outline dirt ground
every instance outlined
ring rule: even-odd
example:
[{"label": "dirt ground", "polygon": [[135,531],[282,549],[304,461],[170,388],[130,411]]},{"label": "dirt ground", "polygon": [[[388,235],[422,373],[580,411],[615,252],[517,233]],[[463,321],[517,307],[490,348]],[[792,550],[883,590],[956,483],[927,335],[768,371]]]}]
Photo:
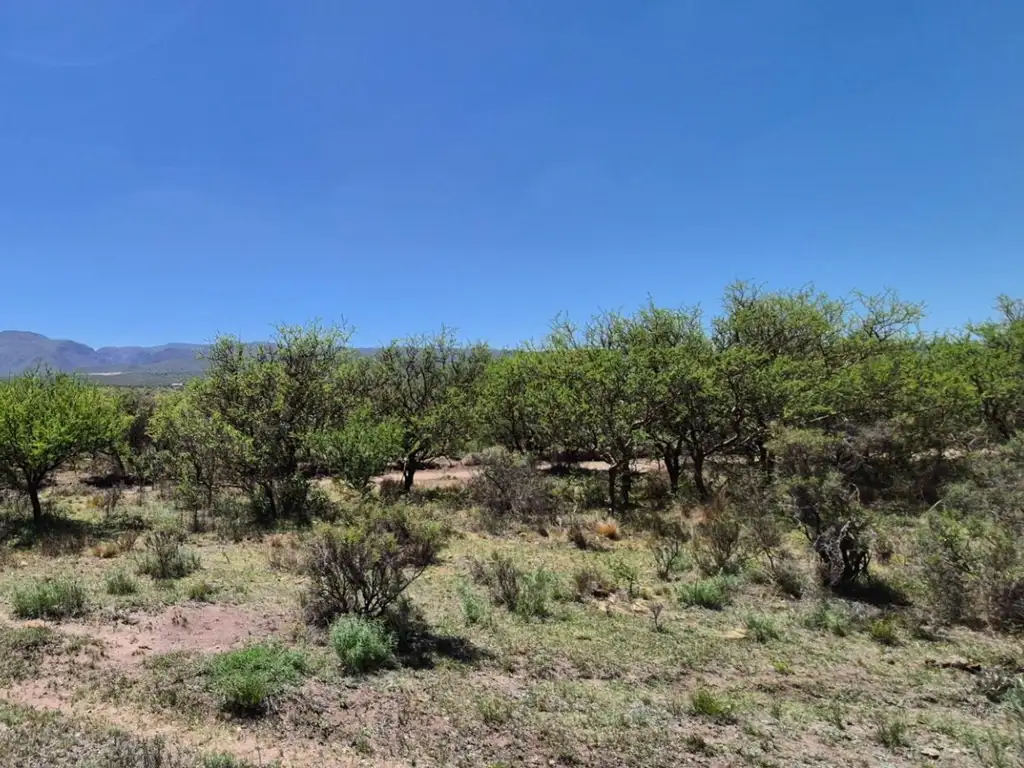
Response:
[{"label": "dirt ground", "polygon": [[[59,492],[71,509],[78,545],[41,541],[6,551],[0,561],[0,762],[1,766],[139,768],[160,764],[144,750],[167,750],[163,765],[184,768],[259,766],[772,766],[1024,766],[1024,711],[993,695],[993,681],[1021,674],[1024,658],[1018,639],[965,629],[930,631],[891,606],[825,597],[810,579],[800,600],[782,595],[750,566],[718,609],[701,608],[682,596],[702,578],[689,560],[666,581],[658,578],[646,533],[620,520],[613,540],[598,535],[599,510],[588,523],[589,549],[575,548],[564,530],[487,532],[471,511],[425,501],[423,509],[457,530],[440,562],[408,590],[431,632],[426,650],[371,676],[346,675],[323,636],[301,624],[300,600],[306,582],[298,567],[306,531],[193,534],[187,543],[202,565],[194,574],[163,582],[135,573],[146,535],[130,545],[90,500],[100,493],[64,477]],[[305,658],[303,677],[273,696],[259,716],[233,714],[211,686],[211,662],[255,644],[286,648]],[[472,575],[495,553],[513,558],[524,574],[546,573],[553,584],[543,616],[522,616],[497,605]],[[75,578],[87,593],[83,615],[62,621],[18,619],[12,609],[16,592],[49,579]],[[156,525],[180,520],[181,515],[150,494],[125,501],[124,518]],[[417,473],[418,487],[463,483],[476,469],[455,465]],[[136,586],[131,594],[111,595],[106,585],[113,574],[128,574]],[[892,566],[877,573],[899,585],[902,537],[897,530]],[[799,540],[787,545],[809,577],[812,564]]]}]

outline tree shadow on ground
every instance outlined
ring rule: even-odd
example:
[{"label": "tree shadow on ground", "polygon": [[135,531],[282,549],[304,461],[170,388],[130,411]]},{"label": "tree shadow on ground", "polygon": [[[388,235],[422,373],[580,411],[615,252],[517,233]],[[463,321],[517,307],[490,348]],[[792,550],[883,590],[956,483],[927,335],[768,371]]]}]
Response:
[{"label": "tree shadow on ground", "polygon": [[863,579],[833,587],[832,591],[835,595],[844,599],[867,604],[876,607],[909,607],[912,603],[908,595],[900,588],[875,575],[870,575]]},{"label": "tree shadow on ground", "polygon": [[58,557],[78,554],[97,541],[114,538],[128,531],[140,532],[147,527],[141,517],[123,514],[107,516],[99,520],[83,520],[69,517],[51,509],[45,509],[42,518],[37,522],[29,515],[14,512],[0,513],[0,543],[5,543],[15,549],[26,550],[38,547],[41,554],[48,557]]},{"label": "tree shadow on ground", "polygon": [[385,618],[385,623],[396,639],[395,657],[405,667],[415,669],[433,669],[440,659],[445,659],[466,664],[473,664],[483,660],[494,659],[493,654],[477,646],[467,638],[451,635],[439,634],[432,629],[420,610],[407,601],[402,601]]}]

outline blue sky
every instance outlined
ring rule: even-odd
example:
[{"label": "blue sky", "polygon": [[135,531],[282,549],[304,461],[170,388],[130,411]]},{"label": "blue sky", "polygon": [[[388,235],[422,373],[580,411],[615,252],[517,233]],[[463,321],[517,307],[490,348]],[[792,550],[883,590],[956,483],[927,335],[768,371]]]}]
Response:
[{"label": "blue sky", "polygon": [[98,345],[207,340],[221,331],[262,339],[274,323],[348,318],[364,345],[449,324],[468,337],[504,345],[542,334],[554,313],[636,307],[649,295],[663,305],[701,303],[713,311],[724,286],[738,277],[786,288],[811,282],[833,293],[894,287],[906,298],[927,302],[933,328],[987,316],[999,292],[1024,293],[1024,3],[951,0],[824,2],[816,0],[145,0],[6,0],[0,4],[0,280],[0,325]]}]

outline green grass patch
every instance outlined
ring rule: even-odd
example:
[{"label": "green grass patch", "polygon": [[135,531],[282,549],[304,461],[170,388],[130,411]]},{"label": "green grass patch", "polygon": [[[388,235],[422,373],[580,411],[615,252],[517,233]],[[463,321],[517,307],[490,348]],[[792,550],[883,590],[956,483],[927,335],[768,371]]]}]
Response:
[{"label": "green grass patch", "polygon": [[207,673],[211,690],[221,698],[222,706],[228,710],[248,714],[255,714],[263,711],[270,699],[301,680],[308,671],[308,661],[303,653],[287,649],[277,644],[265,643],[252,645],[243,649],[219,654],[210,661]]},{"label": "green grass patch", "polygon": [[691,702],[691,713],[721,723],[731,723],[736,721],[736,705],[728,696],[716,693],[705,687],[701,686],[696,689],[692,695]]},{"label": "green grass patch", "polygon": [[108,594],[116,596],[124,596],[136,594],[140,589],[138,581],[125,571],[118,569],[108,574],[105,580],[105,589]]},{"label": "green grass patch", "polygon": [[38,581],[15,587],[11,600],[12,613],[15,617],[25,619],[61,619],[83,616],[89,610],[85,587],[77,580],[72,577]]},{"label": "green grass patch", "polygon": [[767,643],[781,638],[782,633],[777,621],[774,617],[757,614],[748,614],[745,620],[746,629],[749,637],[760,643]]},{"label": "green grass patch", "polygon": [[734,577],[726,575],[719,575],[680,586],[677,595],[681,604],[690,607],[701,607],[712,610],[720,610],[731,603],[734,594],[738,587],[738,580]]}]

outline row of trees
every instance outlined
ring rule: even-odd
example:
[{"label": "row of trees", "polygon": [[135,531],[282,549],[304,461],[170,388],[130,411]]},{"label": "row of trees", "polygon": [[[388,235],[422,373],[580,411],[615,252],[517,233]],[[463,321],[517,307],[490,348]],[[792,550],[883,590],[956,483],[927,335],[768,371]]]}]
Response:
[{"label": "row of trees", "polygon": [[684,485],[706,498],[722,474],[714,468],[746,463],[772,476],[781,460],[792,464],[794,436],[817,442],[820,459],[863,494],[888,493],[909,479],[915,493],[927,498],[950,460],[979,446],[1006,441],[1024,425],[1024,303],[1003,298],[996,319],[945,335],[926,335],[917,330],[922,310],[891,295],[834,298],[816,291],[766,292],[739,283],[726,291],[721,315],[708,319],[698,310],[647,306],[633,314],[603,313],[580,326],[559,318],[544,343],[501,352],[459,342],[450,332],[396,342],[367,358],[349,349],[347,330],[321,327],[281,328],[273,343],[256,347],[223,337],[209,350],[209,372],[183,390],[148,398],[136,392],[106,393],[65,375],[37,372],[0,383],[0,481],[27,494],[40,517],[39,490],[53,471],[79,456],[105,451],[130,475],[162,474],[174,478],[185,506],[210,507],[223,489],[242,491],[262,519],[298,518],[309,513],[313,477],[326,471],[363,490],[388,464],[402,466],[405,489],[411,488],[417,470],[433,459],[491,445],[540,456],[586,455],[609,462],[607,500],[614,510],[630,505],[636,461],[655,457],[665,466],[674,492]]}]

